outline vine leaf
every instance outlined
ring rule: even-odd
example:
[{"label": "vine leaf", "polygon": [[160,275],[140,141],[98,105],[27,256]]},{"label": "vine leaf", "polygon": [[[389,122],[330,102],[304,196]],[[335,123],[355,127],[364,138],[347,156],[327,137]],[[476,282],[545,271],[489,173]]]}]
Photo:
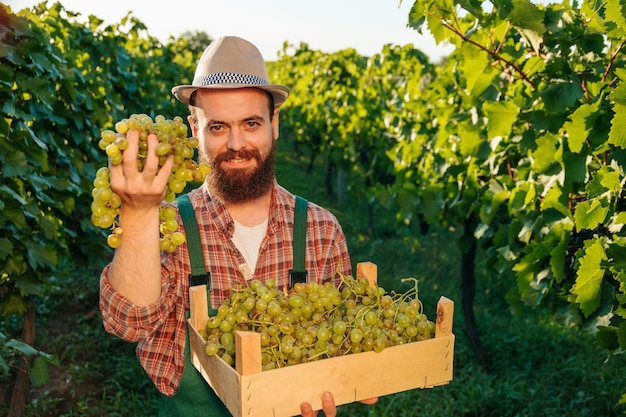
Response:
[{"label": "vine leaf", "polygon": [[527,29],[541,35],[547,30],[543,23],[544,15],[544,11],[530,1],[528,0],[513,0],[513,9],[507,17],[512,25],[520,29]]},{"label": "vine leaf", "polygon": [[577,273],[577,278],[571,292],[576,296],[576,301],[580,306],[582,312],[587,317],[592,313],[600,306],[601,292],[601,285],[605,270],[602,264],[607,258],[603,245],[603,241],[599,239],[590,239],[585,242],[584,254],[580,259],[580,267]]},{"label": "vine leaf", "polygon": [[563,130],[567,133],[569,149],[575,153],[580,153],[591,129],[592,129],[598,116],[598,110],[601,102],[599,100],[591,104],[584,104],[577,108],[571,116],[570,116],[568,121],[564,123]]},{"label": "vine leaf", "polygon": [[626,150],[626,105],[616,104],[613,109],[615,113],[611,122],[611,127],[608,139],[609,143],[619,147]]},{"label": "vine leaf", "polygon": [[489,119],[487,129],[489,138],[500,136],[506,137],[510,135],[515,121],[519,113],[519,107],[510,101],[505,102],[484,103],[483,108]]},{"label": "vine leaf", "polygon": [[578,204],[575,211],[575,222],[577,230],[582,230],[587,229],[591,230],[595,228],[605,220],[609,211],[609,204],[605,198],[599,198],[591,200],[585,201]]},{"label": "vine leaf", "polygon": [[622,0],[606,0],[605,17],[606,21],[613,22],[617,28],[626,28],[626,3]]}]

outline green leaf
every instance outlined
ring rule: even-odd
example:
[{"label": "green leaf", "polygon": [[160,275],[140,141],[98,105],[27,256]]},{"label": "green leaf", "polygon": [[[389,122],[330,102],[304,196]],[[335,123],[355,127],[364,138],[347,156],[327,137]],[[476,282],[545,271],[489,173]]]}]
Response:
[{"label": "green leaf", "polygon": [[26,343],[19,340],[13,339],[12,339],[5,343],[6,348],[7,347],[16,350],[22,354],[27,355],[34,355],[38,353],[38,350],[34,348]]},{"label": "green leaf", "polygon": [[554,185],[548,192],[542,200],[540,206],[541,210],[545,211],[549,209],[553,209],[557,211],[567,218],[574,220],[573,216],[570,210],[567,205],[568,197],[558,185]]},{"label": "green leaf", "polygon": [[459,135],[461,139],[460,142],[460,150],[462,155],[467,156],[476,156],[482,142],[480,135],[482,130],[477,126],[468,121],[463,121],[465,122],[459,123],[458,130]]},{"label": "green leaf", "polygon": [[605,4],[605,17],[606,21],[614,22],[617,27],[622,29],[626,28],[626,3],[622,0],[604,0]]},{"label": "green leaf", "polygon": [[626,321],[621,323],[618,329],[617,336],[618,343],[621,350],[626,350]]},{"label": "green leaf", "polygon": [[601,101],[599,100],[591,104],[584,104],[580,106],[572,113],[563,127],[563,129],[566,133],[568,138],[568,144],[571,151],[575,153],[580,153],[590,131],[593,127],[598,116],[599,116],[598,111]]},{"label": "green leaf", "polygon": [[513,0],[513,9],[507,18],[513,26],[524,29],[528,29],[541,35],[547,31],[543,22],[545,12],[529,0]]},{"label": "green leaf", "polygon": [[567,251],[570,243],[571,233],[570,226],[561,223],[554,226],[551,231],[551,235],[557,235],[558,243],[550,252],[550,264],[553,275],[556,282],[559,283],[567,277],[566,268],[566,264]]},{"label": "green leaf", "polygon": [[33,361],[29,374],[33,387],[37,387],[45,384],[50,381],[49,370],[49,363],[44,357],[38,356]]},{"label": "green leaf", "polygon": [[41,246],[34,244],[29,245],[28,256],[29,264],[33,269],[37,270],[41,266],[55,267],[58,262],[58,258],[57,257],[58,253],[56,248],[51,245],[43,245]]},{"label": "green leaf", "polygon": [[599,170],[595,172],[590,180],[588,180],[585,190],[586,190],[588,199],[592,199],[597,197],[601,195],[607,191],[607,188],[603,184],[603,179],[604,175],[608,173],[608,167],[604,164]]},{"label": "green leaf", "polygon": [[[617,84],[617,85],[611,92],[610,96],[614,103],[624,106],[626,106],[626,82],[622,81]],[[616,69],[616,74],[624,74],[621,76],[626,77],[626,69],[619,70],[621,69]]]},{"label": "green leaf", "polygon": [[550,269],[541,261],[549,255],[550,249],[547,245],[541,244],[528,244],[525,249],[526,252],[512,268],[515,273],[520,297],[528,306],[535,306],[540,304],[545,294],[550,289]]},{"label": "green leaf", "polygon": [[609,191],[614,192],[618,192],[622,189],[622,185],[621,176],[619,172],[615,171],[611,171],[603,175],[601,181],[601,185]]},{"label": "green leaf", "polygon": [[42,296],[45,294],[46,285],[33,273],[29,273],[31,274],[26,274],[16,277],[15,288],[21,290],[25,296],[33,295]]},{"label": "green leaf", "polygon": [[10,369],[7,363],[4,359],[2,355],[0,355],[0,368],[6,373],[7,373],[11,370]]},{"label": "green leaf", "polygon": [[615,104],[613,109],[614,113],[613,117],[611,121],[611,126],[609,134],[608,142],[622,149],[626,149],[626,105]]},{"label": "green leaf", "polygon": [[524,62],[523,71],[527,76],[531,76],[544,70],[546,66],[545,60],[541,56],[537,55],[531,57]]},{"label": "green leaf", "polygon": [[548,113],[556,114],[564,112],[570,107],[574,106],[577,100],[581,98],[583,94],[583,91],[580,85],[574,83],[558,82],[553,82],[552,85],[542,92],[541,96],[544,102],[545,108]]},{"label": "green leaf", "polygon": [[0,160],[2,168],[2,173],[4,177],[21,176],[26,175],[29,171],[28,160],[24,153],[9,145],[8,141],[3,139],[4,140],[0,140]]},{"label": "green leaf", "polygon": [[4,260],[9,255],[13,252],[13,245],[12,243],[9,239],[5,238],[0,238],[0,260]]},{"label": "green leaf", "polygon": [[606,31],[604,20],[601,15],[600,9],[604,3],[596,0],[583,0],[581,7],[581,12],[588,20],[587,24],[588,28],[594,31],[602,33]]},{"label": "green leaf", "polygon": [[606,198],[597,198],[595,199],[581,202],[576,205],[574,216],[577,230],[591,229],[590,230],[595,229],[598,225],[603,223],[606,218],[609,211],[609,204]]},{"label": "green leaf", "polygon": [[[486,87],[485,83],[477,83],[487,69],[489,62],[488,56],[486,52],[477,49],[474,45],[468,44],[463,44],[460,50],[464,58],[459,63],[459,71],[465,80],[467,90],[472,92],[475,95],[479,95]],[[481,88],[475,88],[478,84]]]},{"label": "green leaf", "polygon": [[609,350],[613,350],[617,349],[619,345],[618,340],[617,334],[617,330],[615,327],[603,326],[598,328],[595,337],[595,343],[598,348],[603,349]]},{"label": "green leaf", "polygon": [[545,136],[539,137],[536,141],[536,150],[531,154],[533,159],[532,166],[537,173],[546,173],[556,162],[556,154],[560,144],[557,137],[552,134],[546,134]]},{"label": "green leaf", "polygon": [[587,176],[587,170],[588,162],[591,157],[586,155],[569,152],[563,152],[563,163],[566,174],[566,180],[568,184],[585,183]]},{"label": "green leaf", "polygon": [[576,281],[572,289],[572,293],[576,296],[575,300],[580,306],[581,311],[587,317],[599,307],[601,299],[601,286],[605,272],[602,263],[607,260],[602,239],[590,239],[585,241],[584,255],[580,259],[580,266],[576,274],[577,276]]},{"label": "green leaf", "polygon": [[510,100],[505,102],[488,102],[483,105],[483,110],[488,118],[488,138],[491,139],[498,136],[507,137],[511,134],[512,128],[520,110],[518,106]]}]

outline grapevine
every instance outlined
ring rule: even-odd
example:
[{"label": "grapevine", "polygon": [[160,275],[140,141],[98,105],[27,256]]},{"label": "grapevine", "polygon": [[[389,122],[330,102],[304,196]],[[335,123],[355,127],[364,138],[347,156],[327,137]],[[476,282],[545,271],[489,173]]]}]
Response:
[{"label": "grapevine", "polygon": [[[135,114],[116,123],[115,130],[108,129],[102,130],[98,145],[101,150],[105,151],[112,166],[122,163],[123,153],[128,147],[126,133],[135,128],[139,133],[139,147],[137,159],[138,170],[142,172],[148,153],[147,137],[154,132],[159,142],[155,149],[159,158],[159,167],[163,166],[168,156],[173,154],[174,160],[173,166],[166,188],[165,202],[172,202],[178,194],[183,192],[188,182],[202,182],[210,169],[206,163],[199,163],[194,160],[195,150],[198,146],[198,138],[187,137],[187,127],[180,116],[170,120],[161,115],[152,118],[144,114]],[[112,248],[117,248],[121,243],[123,230],[119,225],[119,216],[122,200],[111,188],[109,167],[100,167],[93,182],[91,212],[91,221],[95,226],[111,230],[106,243]],[[186,241],[184,235],[177,231],[176,209],[170,206],[162,205],[159,212],[160,228],[160,250],[171,252]]]},{"label": "grapevine", "polygon": [[380,352],[386,347],[433,338],[435,325],[423,312],[423,306],[418,297],[417,280],[408,277],[415,285],[406,293],[387,293],[381,286],[370,286],[368,279],[343,276],[341,284],[337,287],[329,283],[320,284],[312,282],[295,284],[293,290],[288,293],[276,288],[274,279],[264,283],[254,279],[249,286],[232,290],[230,296],[221,303],[215,315],[210,316],[201,333],[206,341],[205,354],[212,356],[217,355],[233,367],[235,361],[235,331],[255,331],[260,333],[262,370],[268,370],[343,355],[368,351]]}]

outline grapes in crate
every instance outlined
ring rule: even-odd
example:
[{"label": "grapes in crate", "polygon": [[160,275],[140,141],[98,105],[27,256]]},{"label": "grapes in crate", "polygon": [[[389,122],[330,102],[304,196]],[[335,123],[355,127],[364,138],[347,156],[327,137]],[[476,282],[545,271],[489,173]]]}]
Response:
[{"label": "grapes in crate", "polygon": [[[199,163],[194,160],[199,139],[187,136],[187,126],[179,116],[170,120],[161,115],[152,118],[144,114],[135,114],[116,123],[115,130],[107,129],[102,131],[98,145],[101,150],[105,151],[111,166],[122,163],[123,153],[128,148],[127,132],[134,128],[139,134],[139,148],[137,158],[137,169],[142,172],[148,153],[147,137],[151,134],[155,134],[159,142],[155,151],[159,157],[159,167],[163,166],[168,156],[173,155],[174,163],[166,188],[165,202],[170,202],[183,192],[188,182],[202,182],[209,170],[207,163]],[[91,209],[92,213],[91,220],[95,226],[111,230],[106,243],[114,249],[120,245],[123,232],[119,225],[119,213],[122,202],[120,197],[111,189],[109,167],[101,167],[97,172],[93,184]],[[177,232],[176,209],[163,204],[160,209],[160,231],[161,237],[160,246],[161,250],[172,252],[185,241],[184,234]]]},{"label": "grapes in crate", "polygon": [[423,306],[418,297],[417,280],[410,278],[414,283],[413,288],[404,293],[387,293],[381,286],[371,286],[366,278],[356,279],[350,276],[343,276],[341,285],[337,288],[331,284],[299,283],[288,293],[276,288],[274,279],[263,283],[255,279],[246,287],[231,290],[231,295],[219,307],[215,315],[210,316],[201,334],[206,341],[205,348],[206,355],[218,355],[226,362],[234,366],[235,360],[235,335],[236,330],[260,332],[262,370],[268,370],[343,355],[368,351],[380,352],[386,347],[433,338],[436,325],[423,313]]}]

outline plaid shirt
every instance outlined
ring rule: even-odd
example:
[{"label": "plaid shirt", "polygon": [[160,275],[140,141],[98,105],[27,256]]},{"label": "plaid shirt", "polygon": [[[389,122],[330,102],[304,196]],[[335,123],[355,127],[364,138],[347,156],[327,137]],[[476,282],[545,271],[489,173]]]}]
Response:
[{"label": "plaid shirt", "polygon": [[[127,299],[112,288],[107,278],[109,265],[102,272],[100,305],[105,329],[123,339],[132,342],[138,342],[136,350],[140,362],[158,389],[165,395],[173,395],[177,390],[183,373],[186,324],[186,314],[189,309],[188,276],[191,272],[187,245],[180,245],[173,254],[163,254],[161,260],[161,297],[155,304],[143,307],[134,305]],[[222,203],[210,197],[204,186],[190,192],[189,196],[197,217],[206,265],[210,272],[212,289],[210,304],[215,309],[229,294],[229,289],[246,284],[240,267],[246,262],[233,243],[234,221]],[[295,196],[276,183],[273,190],[267,233],[261,244],[254,278],[263,280],[274,278],[279,288],[288,284],[288,272],[292,267],[293,252],[292,248]],[[352,272],[345,236],[334,215],[317,205],[309,203],[308,208],[306,262],[309,279],[319,282],[337,279],[337,271],[350,276]],[[179,214],[178,221],[182,230],[182,221]]]}]

